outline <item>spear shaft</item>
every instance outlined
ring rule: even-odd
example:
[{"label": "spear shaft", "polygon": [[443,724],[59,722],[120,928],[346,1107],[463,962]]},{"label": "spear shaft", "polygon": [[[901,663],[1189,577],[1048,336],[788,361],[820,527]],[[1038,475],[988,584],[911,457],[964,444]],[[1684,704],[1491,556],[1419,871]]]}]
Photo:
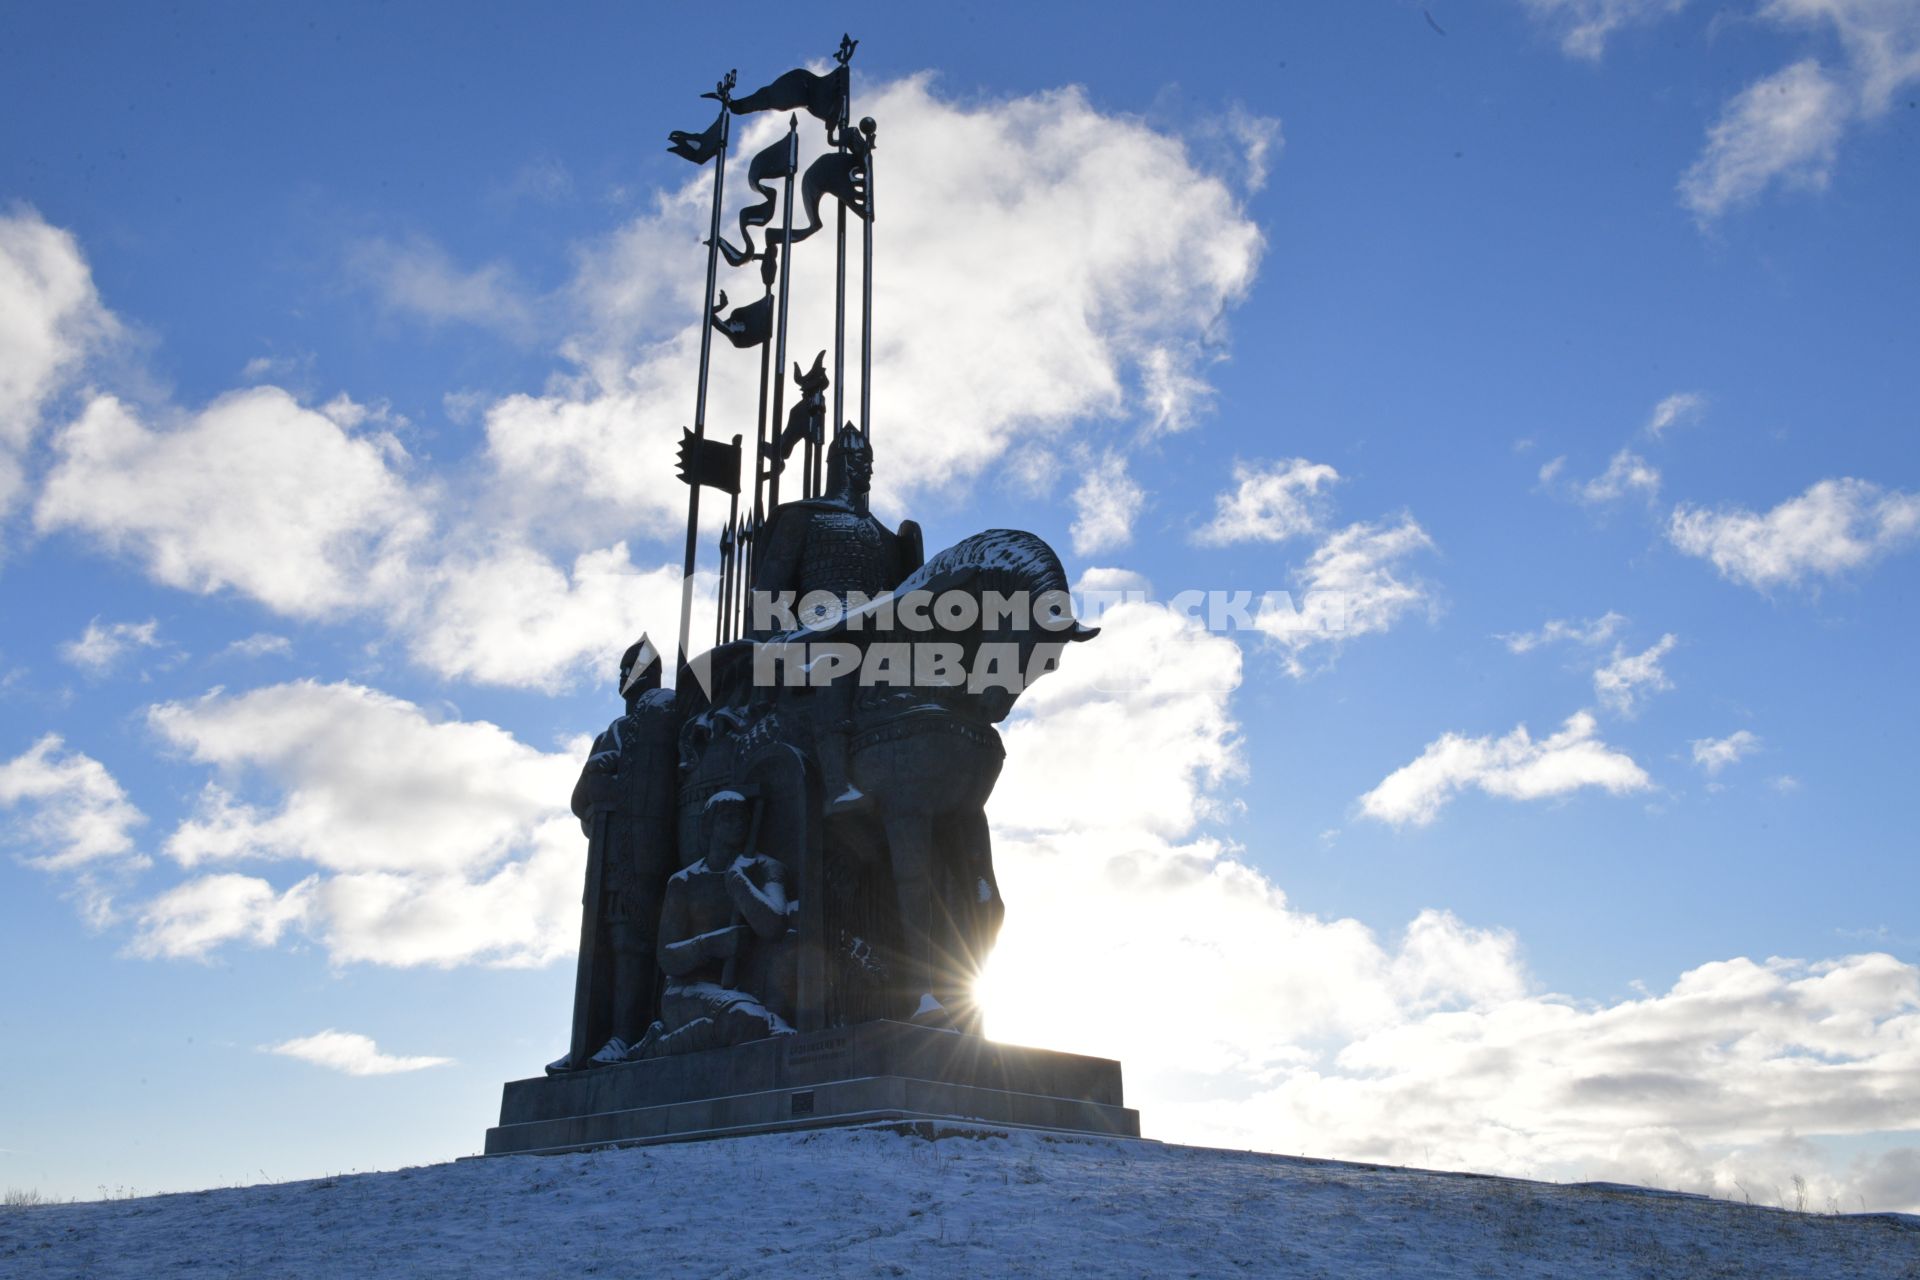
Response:
[{"label": "spear shaft", "polygon": [[[730,114],[723,87],[720,112],[721,128],[719,145],[715,161],[715,175],[710,218],[705,289],[700,319],[701,340],[695,414],[693,431],[696,440],[704,440],[712,329],[711,319],[717,278],[724,175],[730,131]],[[700,485],[696,482],[690,486],[676,670],[685,667],[688,660],[694,575],[696,565]]]},{"label": "spear shaft", "polygon": [[863,274],[861,384],[861,432],[870,442],[872,343],[873,253],[873,229],[876,212],[875,203],[873,160],[876,127],[871,117],[866,117],[859,123],[865,142],[863,165],[865,181],[866,214],[863,227]]},{"label": "spear shaft", "polygon": [[[790,116],[788,142],[789,152],[783,199],[783,232],[779,270],[779,301],[773,384],[774,391],[771,420],[771,430],[777,442],[783,431],[783,416],[788,308],[791,278],[794,172],[797,167],[797,116]],[[770,503],[777,506],[779,499],[779,471],[775,470],[770,485]],[[776,442],[776,455],[780,447]]]}]

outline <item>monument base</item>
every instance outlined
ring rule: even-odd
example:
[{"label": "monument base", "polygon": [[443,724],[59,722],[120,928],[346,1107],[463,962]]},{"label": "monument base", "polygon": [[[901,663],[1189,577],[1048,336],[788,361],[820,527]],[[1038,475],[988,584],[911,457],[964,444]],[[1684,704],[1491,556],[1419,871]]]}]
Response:
[{"label": "monument base", "polygon": [[500,1124],[486,1132],[485,1154],[543,1153],[898,1120],[960,1121],[1139,1137],[1138,1112],[1123,1106],[1121,1067],[1117,1061],[991,1042],[977,1036],[881,1021],[764,1040],[724,1049],[510,1082],[504,1088]]}]

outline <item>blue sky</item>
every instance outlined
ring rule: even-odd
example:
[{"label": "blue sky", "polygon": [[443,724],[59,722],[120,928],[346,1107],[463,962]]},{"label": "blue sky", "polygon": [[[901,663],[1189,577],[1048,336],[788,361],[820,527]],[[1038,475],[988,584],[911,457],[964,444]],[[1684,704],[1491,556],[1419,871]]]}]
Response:
[{"label": "blue sky", "polygon": [[[584,741],[614,713],[609,664],[639,627],[671,633],[678,557],[667,450],[689,413],[705,175],[664,152],[664,133],[708,121],[698,93],[730,65],[752,86],[856,34],[856,107],[879,118],[875,428],[882,511],[919,518],[932,548],[993,524],[1033,528],[1093,581],[1152,588],[1022,702],[993,816],[1010,918],[990,986],[996,1034],[1122,1056],[1149,1133],[1172,1139],[1565,1177],[1619,1176],[1729,1194],[1802,1176],[1844,1206],[1920,1206],[1920,927],[1906,788],[1918,702],[1909,659],[1920,520],[1913,337],[1920,5],[1892,0],[1775,0],[1721,7],[1629,0],[1316,8],[949,7],[716,24],[607,6],[539,19],[511,7],[13,11],[0,49],[0,824],[0,961],[0,1182],[65,1195],[176,1189],[446,1158],[476,1149],[501,1083],[559,1052],[582,846],[563,809]],[[1164,605],[1186,588],[1339,598],[1344,632],[1217,634]],[[795,349],[824,345],[819,287],[797,300]],[[716,386],[716,419],[753,391],[743,357]]]}]

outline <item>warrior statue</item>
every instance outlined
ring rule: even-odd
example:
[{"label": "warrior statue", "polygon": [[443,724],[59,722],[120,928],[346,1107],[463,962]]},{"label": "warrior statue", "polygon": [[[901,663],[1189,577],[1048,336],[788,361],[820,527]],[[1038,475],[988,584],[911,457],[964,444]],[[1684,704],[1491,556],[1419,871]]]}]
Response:
[{"label": "warrior statue", "polygon": [[[757,601],[776,601],[785,596],[802,609],[801,624],[814,620],[804,616],[808,595],[823,591],[844,606],[852,595],[869,599],[893,588],[922,564],[923,554],[920,526],[909,519],[894,533],[868,512],[868,499],[873,467],[872,451],[865,435],[849,422],[836,433],[827,453],[827,489],[821,497],[784,503],[772,512],[752,582]],[[764,638],[776,629],[755,617],[755,638]]]},{"label": "warrior statue", "polygon": [[797,905],[786,894],[786,870],[778,861],[750,851],[750,805],[743,793],[727,790],[715,793],[704,806],[710,834],[705,856],[674,874],[667,883],[659,931],[658,962],[666,977],[660,1016],[633,1055],[642,1058],[729,1046],[794,1031],[779,1009],[792,1010],[793,950],[790,921]]},{"label": "warrior statue", "polygon": [[[889,527],[871,513],[873,120],[850,129],[848,38],[827,76],[803,68],[736,100],[732,73],[715,86],[721,112],[707,132],[671,135],[673,153],[714,168],[694,419],[681,438],[677,476],[689,486],[675,693],[661,690],[661,659],[643,639],[623,660],[620,687],[628,712],[597,738],[572,799],[590,846],[571,1049],[550,1071],[602,1066],[883,1019],[972,1033],[982,1025],[972,986],[1004,919],[985,807],[1006,758],[998,730],[1024,689],[1096,630],[1073,619],[1067,571],[1041,537],[1020,530],[987,529],[928,559],[914,521]],[[760,407],[744,512],[741,443],[706,438],[717,277],[731,118],[744,112],[803,109],[827,124],[836,148],[809,164],[800,191],[811,225],[787,229],[758,255],[763,298],[720,324],[733,347],[759,347]],[[821,223],[812,207],[827,194],[841,201],[840,254],[852,213],[863,238],[858,418],[846,422],[833,395],[835,430],[821,457],[832,384],[845,383],[846,333],[836,323],[832,382],[825,350],[805,370],[792,363],[799,398],[785,413],[791,254]],[[714,646],[695,654],[691,628],[703,488],[726,495]],[[769,218],[776,201],[762,179],[781,176],[790,212],[799,173],[795,115],[786,136],[751,159],[747,172]],[[636,1064],[555,1088],[588,1099],[657,1070]],[[791,451],[805,443],[802,497],[781,503],[779,483]]]},{"label": "warrior statue", "polygon": [[[803,626],[832,621],[847,609],[891,590],[923,563],[921,528],[912,520],[903,521],[897,532],[888,530],[867,508],[874,460],[866,435],[849,422],[836,433],[827,453],[827,487],[823,496],[781,504],[771,515],[762,556],[753,576],[753,611],[754,639],[764,639],[774,632],[772,607],[783,603],[797,611],[797,621]],[[829,811],[842,811],[859,806],[860,794],[848,779],[847,757],[852,708],[852,688],[838,685],[825,690],[815,728],[816,758]]]},{"label": "warrior statue", "polygon": [[576,988],[573,1044],[568,1055],[547,1068],[550,1073],[623,1061],[655,1017],[659,985],[655,955],[664,884],[677,867],[674,836],[674,797],[679,729],[672,693],[661,687],[662,661],[645,635],[621,657],[619,686],[627,711],[598,735],[572,795],[572,809],[589,838],[581,953]]}]

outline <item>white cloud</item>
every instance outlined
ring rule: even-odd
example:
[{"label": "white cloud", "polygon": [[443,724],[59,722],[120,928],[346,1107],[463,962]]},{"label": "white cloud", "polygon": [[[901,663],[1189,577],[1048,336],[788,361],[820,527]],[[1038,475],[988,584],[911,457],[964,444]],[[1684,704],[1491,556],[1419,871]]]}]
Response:
[{"label": "white cloud", "polygon": [[289,927],[307,921],[313,910],[314,878],[309,877],[281,893],[263,878],[227,873],[197,877],[179,884],[141,904],[136,913],[137,931],[129,950],[145,958],[205,958],[215,947],[240,940],[256,946],[274,945]]},{"label": "white cloud", "polygon": [[[1728,1194],[1777,1168],[1788,1137],[1914,1128],[1912,1091],[1897,1087],[1920,1062],[1920,970],[1877,954],[1821,963],[1736,960],[1699,966],[1645,999],[1595,1003],[1535,992],[1517,936],[1431,908],[1384,936],[1356,920],[1308,915],[1236,852],[1198,832],[1242,767],[1230,702],[1240,669],[1232,642],[1153,604],[1134,602],[1108,612],[1101,637],[1068,652],[1060,670],[1028,692],[1006,729],[1008,767],[989,807],[1008,920],[982,988],[995,1038],[1121,1058],[1150,1134],[1166,1140],[1565,1179],[1608,1179]],[[1633,763],[1606,751],[1578,719],[1554,744],[1490,744],[1511,794],[1554,794],[1583,777],[1628,790],[1648,785]],[[1878,1163],[1855,1168],[1796,1138],[1793,1167],[1824,1197],[1888,1208],[1915,1208],[1920,1191]],[[1106,574],[1097,585],[1137,585]]]},{"label": "white cloud", "polygon": [[435,721],[411,703],[357,685],[302,682],[154,707],[148,714],[153,729],[195,760],[221,769],[223,782],[207,786],[195,814],[168,836],[164,851],[184,868],[267,860],[313,870],[286,892],[257,877],[216,873],[190,880],[148,906],[136,948],[155,954],[196,955],[231,939],[268,946],[295,922],[322,942],[335,962],[449,965],[472,962],[517,965],[546,963],[567,951],[577,928],[581,835],[566,805],[580,763],[572,752],[539,752],[487,722]]},{"label": "white cloud", "polygon": [[[677,630],[681,590],[679,569],[669,565],[643,571],[632,564],[625,542],[578,556],[570,574],[530,548],[509,545],[476,559],[451,559],[434,568],[437,588],[411,629],[410,650],[415,659],[443,675],[486,683],[560,689],[583,670],[612,675],[620,653],[645,630],[664,647],[671,647]],[[695,625],[712,622],[715,587],[709,574],[696,579]]]},{"label": "white cloud", "polygon": [[1837,161],[1839,144],[1848,126],[1883,116],[1901,92],[1920,79],[1920,8],[1906,0],[1770,0],[1759,9],[1761,17],[1787,28],[1830,27],[1844,53],[1844,64],[1835,75],[1816,58],[1805,58],[1752,84],[1729,102],[1709,132],[1706,149],[1680,181],[1681,199],[1704,225],[1739,204],[1751,201],[1773,185],[1819,189],[1827,185]]},{"label": "white cloud", "polygon": [[1803,1173],[1814,1205],[1876,1192],[1873,1208],[1911,1209],[1920,1195],[1911,1180],[1884,1187],[1885,1169],[1864,1162],[1848,1167],[1804,1138],[1912,1128],[1920,1117],[1905,1081],[1916,1065],[1920,969],[1878,953],[1822,962],[1735,959],[1696,966],[1662,993],[1612,1004],[1583,1005],[1553,994],[1494,1001],[1434,1016],[1398,1018],[1315,1063],[1275,1063],[1271,1083],[1229,1098],[1186,1101],[1186,1133],[1216,1142],[1251,1126],[1279,1150],[1541,1177],[1620,1180],[1738,1198],[1741,1183],[1765,1188]]},{"label": "white cloud", "polygon": [[1270,594],[1255,617],[1255,626],[1284,650],[1287,669],[1297,678],[1308,671],[1305,659],[1316,645],[1335,651],[1358,636],[1387,630],[1409,612],[1434,605],[1427,585],[1407,574],[1403,562],[1434,547],[1430,538],[1409,514],[1392,523],[1355,523],[1326,537],[1296,576],[1297,590],[1284,601]]},{"label": "white cloud", "polygon": [[534,327],[534,307],[509,266],[495,262],[467,271],[460,268],[440,245],[416,235],[402,242],[374,239],[357,243],[348,255],[348,270],[374,291],[387,309],[411,315],[432,324],[459,322],[496,330],[512,337],[530,337]]},{"label": "white cloud", "polygon": [[[141,412],[101,394],[56,439],[56,464],[36,508],[40,529],[80,531],[139,561],[156,580],[191,591],[239,590],[285,616],[311,618],[360,609],[388,623],[414,659],[451,678],[552,689],[571,682],[640,629],[670,633],[679,610],[653,604],[668,558],[629,553],[617,539],[673,539],[683,522],[684,490],[669,481],[674,443],[691,407],[708,174],[701,170],[618,233],[586,248],[568,297],[580,330],[562,349],[571,366],[540,395],[509,396],[485,410],[486,461],[477,490],[445,494],[407,483],[407,456],[377,411],[340,397],[315,410],[270,385],[232,393],[197,413]],[[876,227],[874,439],[881,458],[876,503],[884,513],[908,487],[964,485],[1013,447],[1098,457],[1097,479],[1082,495],[1081,537],[1090,545],[1119,546],[1145,495],[1126,474],[1127,451],[1156,433],[1184,427],[1211,394],[1201,372],[1221,352],[1221,315],[1250,287],[1264,242],[1225,180],[1197,168],[1183,144],[1132,119],[1099,114],[1077,89],[960,107],[939,99],[925,76],[861,91],[887,129],[884,213]],[[460,270],[428,242],[362,245],[356,260],[396,306],[430,318],[516,322],[529,312],[502,269]],[[825,236],[797,253],[791,349],[803,364],[831,331],[831,248]],[[758,362],[721,345],[716,355],[710,422],[751,422]],[[780,126],[769,118],[745,125],[737,153],[764,144]],[[639,605],[599,583],[619,575],[645,584]],[[1272,131],[1249,123],[1244,141],[1251,157]],[[1063,440],[1080,425],[1111,440]]]},{"label": "white cloud", "polygon": [[1133,524],[1145,502],[1146,491],[1128,474],[1126,458],[1117,452],[1110,451],[1087,467],[1073,495],[1076,517],[1070,529],[1074,548],[1078,554],[1094,554],[1126,546],[1131,542]]},{"label": "white cloud", "polygon": [[63,659],[89,673],[98,676],[107,674],[128,651],[139,648],[157,648],[163,643],[157,637],[158,620],[150,619],[143,623],[115,623],[102,626],[98,617],[90,621],[80,637],[62,644],[59,651]]},{"label": "white cloud", "polygon": [[1761,14],[1784,25],[1817,25],[1830,22],[1848,57],[1850,73],[1857,79],[1861,113],[1872,117],[1887,111],[1897,93],[1920,77],[1920,11],[1908,0],[1767,0]]},{"label": "white cloud", "polygon": [[260,632],[232,642],[223,649],[220,656],[229,656],[253,659],[269,656],[291,656],[293,649],[292,642],[288,637],[272,633]]},{"label": "white cloud", "polygon": [[8,840],[33,851],[27,859],[34,865],[51,870],[71,870],[116,859],[137,867],[146,861],[135,854],[131,831],[146,820],[103,764],[84,753],[67,749],[61,735],[50,733],[41,737],[26,752],[0,765],[0,810],[26,809],[23,815],[9,822]]},{"label": "white cloud", "polygon": [[72,234],[44,222],[32,208],[16,204],[0,215],[0,297],[7,301],[0,309],[0,517],[4,517],[26,489],[25,460],[48,402],[78,374],[88,353],[119,332],[119,324],[98,298],[87,262]]},{"label": "white cloud", "polygon": [[1428,826],[1459,791],[1471,787],[1490,795],[1519,800],[1554,798],[1593,786],[1615,795],[1647,789],[1652,785],[1644,770],[1627,755],[1600,740],[1594,716],[1584,710],[1570,717],[1558,732],[1536,742],[1523,724],[1504,736],[1471,738],[1450,732],[1430,744],[1416,760],[1398,769],[1359,799],[1363,815],[1397,826]]},{"label": "white cloud", "polygon": [[277,611],[297,617],[325,616],[391,595],[407,573],[406,558],[428,529],[421,503],[393,467],[406,455],[390,434],[353,435],[276,387],[258,387],[227,394],[173,429],[149,429],[128,405],[111,396],[99,396],[53,439],[58,460],[47,479],[34,516],[42,530],[74,529],[143,561],[150,575],[168,585],[205,594],[230,587],[253,596]]},{"label": "white cloud", "polygon": [[1920,534],[1920,495],[1888,490],[1859,479],[1843,478],[1818,481],[1805,492],[1760,515],[1734,506],[1715,511],[1683,504],[1673,511],[1668,527],[1669,540],[1683,553],[1709,559],[1725,578],[1764,591],[1777,586],[1796,585],[1813,576],[1832,578],[1867,565],[1884,554],[1911,544]]},{"label": "white cloud", "polygon": [[1677,645],[1677,637],[1671,633],[1663,635],[1653,646],[1638,654],[1628,654],[1619,646],[1615,647],[1611,661],[1597,668],[1593,675],[1594,692],[1603,705],[1618,713],[1628,715],[1636,713],[1641,703],[1649,693],[1671,689],[1672,685],[1661,664],[1663,659]]},{"label": "white cloud", "polygon": [[1559,32],[1562,50],[1569,56],[1597,60],[1602,56],[1608,37],[1627,25],[1650,23],[1680,10],[1686,0],[1521,0],[1535,17]]},{"label": "white cloud", "polygon": [[[432,536],[436,492],[407,483],[405,451],[385,425],[393,415],[340,397],[318,409],[304,407],[279,388],[266,386],[228,394],[172,430],[150,429],[120,400],[101,395],[54,440],[58,458],[35,513],[42,529],[74,528],[139,559],[159,582],[196,592],[239,590],[284,615],[306,619],[362,610],[403,635],[412,658],[444,676],[496,684],[558,689],[583,671],[604,668],[643,627],[665,635],[678,623],[678,571],[664,566],[645,571],[633,565],[624,544],[577,555],[571,574],[515,536],[478,533],[470,526]],[[107,657],[106,646],[140,637],[89,632],[70,658]],[[287,651],[285,639],[267,634],[231,651],[248,656]]]},{"label": "white cloud", "polygon": [[1707,404],[1707,398],[1700,392],[1678,392],[1666,397],[1656,405],[1646,425],[1646,433],[1658,439],[1672,426],[1695,420],[1703,413]]},{"label": "white cloud", "polygon": [[409,1072],[452,1063],[451,1058],[428,1056],[400,1056],[383,1053],[372,1038],[361,1034],[337,1031],[331,1028],[309,1036],[292,1039],[270,1046],[263,1046],[262,1051],[295,1058],[353,1076],[370,1076]]},{"label": "white cloud", "polygon": [[[1113,606],[1100,616],[1101,636],[1071,648],[1058,669],[1025,693],[1005,735],[1009,757],[988,809],[997,830],[1010,833],[1068,835],[1097,812],[1099,824],[1154,837],[1183,836],[1207,807],[1204,795],[1241,770],[1236,731],[1224,701],[1241,679],[1241,651],[1234,641],[1164,606],[1138,600]],[[1103,579],[1099,570],[1082,578],[1080,589],[1144,585]]]},{"label": "white cloud", "polygon": [[1327,504],[1320,491],[1340,480],[1338,472],[1330,466],[1292,457],[1265,464],[1236,461],[1232,469],[1236,489],[1217,495],[1215,518],[1193,536],[1196,544],[1218,546],[1244,541],[1277,542],[1317,532],[1327,516]]},{"label": "white cloud", "polygon": [[1587,647],[1595,647],[1607,642],[1628,619],[1617,612],[1610,611],[1597,618],[1577,621],[1550,619],[1537,631],[1522,633],[1507,633],[1496,636],[1514,654],[1522,654],[1547,645],[1564,641]]},{"label": "white cloud", "polygon": [[1733,206],[1753,200],[1774,182],[1818,190],[1828,183],[1850,106],[1845,90],[1811,58],[1795,64],[1754,83],[1730,101],[1709,131],[1706,149],[1679,182],[1682,201],[1702,222],[1711,221]]},{"label": "white cloud", "polygon": [[[1573,488],[1574,495],[1581,501],[1590,505],[1605,504],[1636,493],[1651,502],[1657,496],[1661,480],[1660,472],[1643,457],[1624,447],[1614,455],[1602,475]],[[1542,482],[1549,482],[1553,477],[1546,468],[1541,473]]]},{"label": "white cloud", "polygon": [[1760,739],[1750,731],[1742,729],[1720,739],[1709,738],[1693,740],[1691,744],[1692,761],[1712,776],[1717,775],[1725,768],[1752,754],[1760,747]]}]

